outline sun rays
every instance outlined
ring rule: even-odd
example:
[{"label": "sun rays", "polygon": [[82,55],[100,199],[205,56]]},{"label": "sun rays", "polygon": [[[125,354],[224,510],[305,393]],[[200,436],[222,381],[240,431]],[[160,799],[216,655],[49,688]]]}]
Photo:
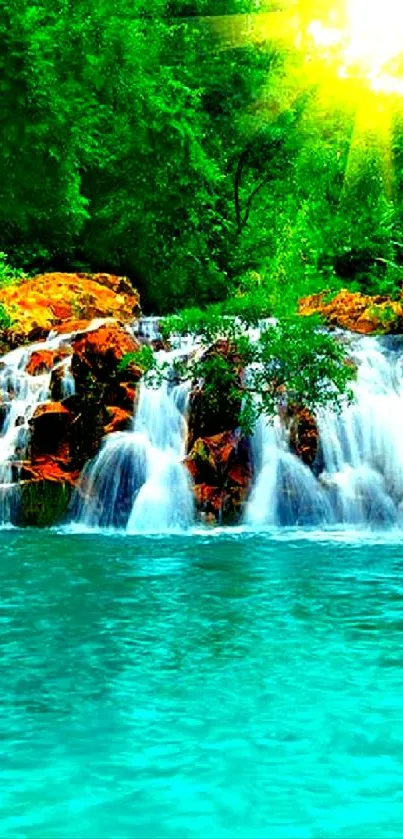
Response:
[{"label": "sun rays", "polygon": [[390,198],[393,192],[393,159],[391,138],[396,114],[403,112],[403,0],[280,0],[275,4],[268,1],[266,10],[256,14],[215,19],[215,26],[224,46],[240,46],[247,41],[281,47],[286,57],[286,72],[283,76],[280,102],[271,102],[272,87],[266,100],[264,91],[258,107],[263,119],[274,119],[280,111],[292,106],[296,99],[305,91],[313,90],[323,115],[340,110],[346,112],[346,118],[354,114],[354,125],[345,176],[346,185],[359,167],[359,160],[366,142],[378,144],[379,157],[383,160],[381,180]]}]

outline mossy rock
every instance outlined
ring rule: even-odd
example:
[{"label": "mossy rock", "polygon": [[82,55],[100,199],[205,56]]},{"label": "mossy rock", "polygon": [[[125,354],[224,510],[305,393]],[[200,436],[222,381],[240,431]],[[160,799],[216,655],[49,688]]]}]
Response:
[{"label": "mossy rock", "polygon": [[16,524],[21,527],[48,527],[60,522],[67,513],[73,488],[67,483],[47,480],[43,479],[38,481],[25,481],[20,484],[20,501]]}]

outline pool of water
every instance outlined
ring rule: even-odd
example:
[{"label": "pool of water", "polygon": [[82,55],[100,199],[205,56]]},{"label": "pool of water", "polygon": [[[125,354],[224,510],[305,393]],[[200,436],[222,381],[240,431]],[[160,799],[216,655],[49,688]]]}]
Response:
[{"label": "pool of water", "polygon": [[347,838],[366,839],[402,838],[403,828],[403,551],[399,538],[354,537],[350,535],[214,533],[189,537],[137,538],[11,531],[0,533],[0,815],[0,836],[46,839],[174,839],[178,837],[245,839]]}]

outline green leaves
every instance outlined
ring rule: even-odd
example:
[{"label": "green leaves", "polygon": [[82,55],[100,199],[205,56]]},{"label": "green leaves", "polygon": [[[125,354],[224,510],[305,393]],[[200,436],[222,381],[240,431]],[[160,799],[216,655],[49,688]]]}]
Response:
[{"label": "green leaves", "polygon": [[[280,320],[275,324],[261,322],[259,332],[248,333],[248,329],[255,320],[255,312],[251,321],[246,302],[243,316],[236,319],[218,313],[217,307],[203,312],[196,309],[188,310],[164,322],[164,331],[167,336],[170,330],[180,334],[192,334],[212,346],[201,358],[177,363],[175,372],[179,379],[202,383],[203,395],[210,412],[215,413],[231,408],[231,413],[239,415],[239,423],[245,433],[251,433],[259,415],[264,414],[271,419],[277,414],[281,401],[306,408],[315,413],[325,405],[337,410],[354,397],[350,388],[356,374],[354,366],[349,362],[344,345],[323,328],[318,318],[297,317]],[[168,370],[159,367],[155,355],[149,369],[149,382],[157,386]]]},{"label": "green leaves", "polygon": [[[29,269],[86,267],[126,273],[139,285],[145,308],[162,312],[228,302],[217,313],[242,317],[246,291],[251,322],[271,313],[289,316],[299,296],[355,282],[364,291],[399,294],[402,265],[403,127],[401,117],[395,119],[389,150],[372,136],[357,137],[353,108],[326,106],[315,90],[297,86],[297,54],[271,42],[239,42],[231,30],[233,16],[264,11],[264,4],[251,0],[105,0],[34,0],[0,0],[0,35],[3,49],[0,58],[0,241],[13,260]],[[256,273],[261,279],[258,289],[245,289],[245,279]],[[198,324],[208,334],[212,324]]]}]

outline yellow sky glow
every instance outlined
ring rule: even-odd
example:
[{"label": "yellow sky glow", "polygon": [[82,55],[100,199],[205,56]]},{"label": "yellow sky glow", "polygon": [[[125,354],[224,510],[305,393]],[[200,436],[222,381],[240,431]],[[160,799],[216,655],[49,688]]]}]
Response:
[{"label": "yellow sky glow", "polygon": [[403,0],[346,0],[343,24],[332,26],[320,20],[312,20],[308,27],[308,31],[319,50],[330,50],[339,56],[339,76],[346,78],[360,75],[367,78],[373,90],[378,93],[403,95],[403,77],[401,63],[403,52]]}]

